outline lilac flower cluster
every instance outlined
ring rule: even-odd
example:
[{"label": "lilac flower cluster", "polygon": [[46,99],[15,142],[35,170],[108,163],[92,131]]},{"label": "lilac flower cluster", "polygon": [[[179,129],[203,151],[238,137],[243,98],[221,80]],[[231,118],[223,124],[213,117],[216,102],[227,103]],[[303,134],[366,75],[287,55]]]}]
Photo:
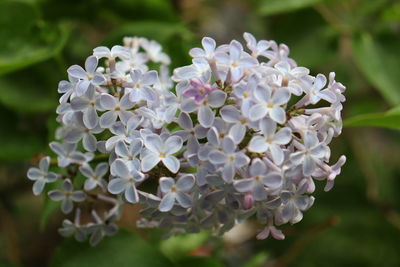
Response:
[{"label": "lilac flower cluster", "polygon": [[[138,225],[144,227],[157,227],[167,229],[173,234],[183,232],[196,232],[206,228],[220,235],[253,215],[264,227],[256,238],[263,239],[271,235],[277,239],[284,239],[284,234],[275,227],[287,223],[295,224],[301,220],[304,212],[313,205],[314,180],[326,180],[325,191],[329,191],[347,158],[341,156],[336,164],[329,165],[331,140],[342,132],[341,113],[345,87],[334,79],[336,74],[311,76],[306,68],[298,66],[289,56],[288,46],[271,41],[257,41],[250,33],[244,33],[247,50],[237,40],[217,47],[213,39],[206,37],[202,39],[202,48],[191,48],[192,64],[175,69],[171,77],[168,72],[170,60],[157,42],[135,37],[124,39],[124,46],[97,47],[86,61],[84,68],[75,64],[68,69],[68,80],[59,83],[60,104],[57,110],[59,126],[55,136],[60,140],[49,145],[58,157],[53,162],[61,173],[48,172],[51,159],[47,156],[41,160],[39,168],[30,168],[27,176],[35,182],[33,189],[35,196],[42,192],[46,184],[64,180],[60,188],[47,193],[53,201],[62,201],[61,210],[65,213],[72,213],[76,204],[74,221],[65,220],[59,232],[66,236],[74,235],[79,242],[89,238],[91,244],[96,244],[105,236],[111,235],[118,229],[114,223],[120,218],[123,204],[139,204],[142,209]],[[92,220],[83,219],[82,212],[91,215]]]}]

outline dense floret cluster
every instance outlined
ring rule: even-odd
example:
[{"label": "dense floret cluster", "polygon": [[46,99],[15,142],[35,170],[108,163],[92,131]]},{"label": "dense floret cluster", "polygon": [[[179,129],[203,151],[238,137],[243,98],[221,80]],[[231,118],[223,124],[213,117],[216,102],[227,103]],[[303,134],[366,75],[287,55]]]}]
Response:
[{"label": "dense floret cluster", "polygon": [[[284,234],[275,227],[287,223],[295,224],[302,219],[304,211],[313,205],[314,180],[326,180],[325,192],[330,190],[346,159],[343,155],[335,164],[329,166],[331,140],[342,132],[341,113],[345,87],[335,80],[335,73],[330,73],[328,80],[322,73],[312,77],[307,68],[299,67],[289,56],[288,46],[271,41],[257,41],[250,33],[244,33],[247,50],[237,40],[217,47],[213,39],[206,37],[202,39],[202,48],[191,48],[192,64],[175,69],[171,77],[168,68],[170,60],[157,42],[135,37],[124,38],[124,46],[96,47],[86,60],[84,68],[75,64],[68,69],[68,81],[60,81],[58,91],[62,94],[57,112],[60,125],[56,133],[57,142],[49,143],[57,157],[56,161],[44,156],[38,166],[28,170],[28,178],[35,181],[33,191],[36,196],[46,191],[51,200],[61,201],[61,212],[75,214],[74,219],[64,221],[60,233],[66,236],[74,235],[79,242],[89,238],[91,244],[96,244],[105,236],[113,234],[117,229],[115,223],[119,218],[124,204],[140,204],[142,218],[138,222],[138,226],[164,228],[173,233],[196,232],[206,228],[220,235],[253,215],[264,227],[256,237],[262,240],[270,235],[277,239],[284,239]],[[58,189],[44,190],[46,183],[53,183]]]}]

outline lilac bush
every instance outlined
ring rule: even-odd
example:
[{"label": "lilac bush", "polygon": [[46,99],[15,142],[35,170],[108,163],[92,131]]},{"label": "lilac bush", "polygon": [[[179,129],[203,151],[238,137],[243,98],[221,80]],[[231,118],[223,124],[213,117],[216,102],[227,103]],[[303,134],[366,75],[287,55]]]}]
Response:
[{"label": "lilac bush", "polygon": [[[141,227],[155,227],[167,229],[171,234],[196,232],[206,229],[220,235],[246,219],[254,216],[264,227],[256,237],[262,240],[270,235],[277,239],[284,239],[284,235],[277,227],[286,223],[294,224],[301,220],[304,212],[314,204],[315,180],[326,180],[325,191],[329,191],[347,158],[341,156],[336,164],[330,165],[330,141],[342,133],[341,113],[345,87],[335,80],[335,74],[330,72],[328,80],[323,74],[312,76],[307,68],[299,67],[289,56],[288,46],[271,41],[257,41],[250,33],[244,33],[247,50],[237,40],[218,46],[212,38],[206,37],[202,39],[202,48],[191,48],[192,64],[174,69],[170,76],[168,68],[171,61],[157,42],[137,37],[125,37],[123,46],[95,48],[83,67],[75,65],[68,68],[68,81],[60,81],[58,92],[62,93],[57,111],[60,126],[56,132],[57,141],[49,144],[57,156],[52,162],[48,156],[42,159],[39,168],[30,168],[28,177],[35,182],[33,189],[35,195],[41,193],[45,184],[54,183],[61,188],[47,192],[51,200],[62,201],[62,212],[75,214],[74,220],[65,220],[60,233],[66,236],[74,235],[80,242],[88,238],[91,244],[96,244],[105,236],[116,233],[115,222],[121,217],[122,205],[140,205],[142,218],[136,223]],[[48,172],[50,162],[52,171]]]}]

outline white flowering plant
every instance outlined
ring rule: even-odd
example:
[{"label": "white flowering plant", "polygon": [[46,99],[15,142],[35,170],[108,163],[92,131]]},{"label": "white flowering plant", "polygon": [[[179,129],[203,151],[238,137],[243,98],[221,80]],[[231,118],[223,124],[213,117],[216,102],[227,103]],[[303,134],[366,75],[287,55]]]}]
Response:
[{"label": "white flowering plant", "polygon": [[[314,204],[315,180],[326,180],[325,191],[330,191],[346,160],[342,155],[334,165],[329,164],[331,153],[329,146],[333,137],[340,135],[342,128],[341,113],[345,87],[335,80],[335,74],[312,76],[307,68],[298,66],[289,56],[289,48],[274,41],[258,41],[249,33],[244,33],[246,49],[237,40],[218,46],[212,38],[206,37],[202,39],[202,48],[191,48],[192,64],[174,69],[171,76],[169,72],[170,59],[157,42],[137,37],[125,37],[123,46],[97,47],[86,60],[84,68],[75,64],[68,69],[68,79],[59,83],[60,103],[57,109],[59,127],[56,132],[57,140],[49,144],[56,157],[52,161],[48,155],[40,160],[39,168],[33,167],[28,170],[28,178],[34,181],[33,191],[36,196],[46,191],[51,200],[61,201],[61,212],[74,215],[65,220],[59,231],[63,236],[74,236],[79,241],[88,240],[93,245],[117,231],[116,221],[120,218],[124,204],[138,204],[141,208],[141,219],[136,222],[139,227],[155,227],[169,230],[169,234],[192,233],[205,229],[220,235],[253,216],[264,226],[257,235],[257,239],[273,238],[284,239],[284,233],[276,227],[288,223],[293,224],[302,220],[303,213]],[[59,184],[60,188],[48,191],[44,187],[49,183]],[[90,214],[90,220],[81,214]]]}]

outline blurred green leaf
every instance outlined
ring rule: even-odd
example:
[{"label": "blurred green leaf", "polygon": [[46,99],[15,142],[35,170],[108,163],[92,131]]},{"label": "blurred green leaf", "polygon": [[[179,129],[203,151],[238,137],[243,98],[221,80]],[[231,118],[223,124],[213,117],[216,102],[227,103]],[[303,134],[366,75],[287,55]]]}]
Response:
[{"label": "blurred green leaf", "polygon": [[353,52],[357,64],[366,77],[379,91],[389,104],[395,105],[400,103],[400,77],[399,73],[400,67],[400,53],[393,53],[393,51],[397,51],[400,46],[400,39],[397,37],[388,37],[379,41],[376,37],[373,37],[369,34],[365,33],[353,40]]},{"label": "blurred green leaf", "polygon": [[204,267],[221,267],[226,266],[217,260],[218,259],[207,257],[185,257],[177,262],[179,266],[183,266]]},{"label": "blurred green leaf", "polygon": [[161,241],[160,246],[161,251],[170,259],[174,259],[186,257],[190,252],[198,248],[208,241],[209,237],[210,237],[209,233],[205,232],[201,232],[199,233],[189,234],[173,236],[165,240]]},{"label": "blurred green leaf", "polygon": [[[50,26],[45,26],[42,28],[40,33],[36,33],[24,35],[19,38],[13,39],[7,38],[7,42],[4,42],[5,46],[1,47],[0,54],[0,75],[23,68],[28,66],[51,58],[59,53],[64,46],[68,38],[69,28],[67,25],[62,24],[56,27]],[[37,38],[39,34],[43,38]]]},{"label": "blurred green leaf", "polygon": [[286,12],[293,11],[298,9],[305,8],[325,1],[327,0],[262,0],[264,1],[260,1],[260,4],[258,12],[262,15],[272,15]]},{"label": "blurred green leaf", "polygon": [[138,267],[164,267],[173,266],[175,265],[156,249],[140,238],[131,233],[121,230],[115,236],[106,238],[96,246],[92,247],[86,243],[78,243],[77,241],[70,239],[63,242],[60,247],[57,248],[55,255],[51,261],[49,266],[60,267],[77,267],[90,267],[94,266],[99,267],[108,267],[112,266],[125,267],[129,267],[133,266]]},{"label": "blurred green leaf", "polygon": [[45,145],[45,139],[40,137],[44,135],[40,128],[33,131],[35,124],[36,126],[41,125],[36,122],[30,117],[20,116],[20,115],[5,109],[0,106],[0,123],[1,127],[0,136],[0,161],[15,161],[29,159],[35,154],[44,149]]},{"label": "blurred green leaf", "polygon": [[[19,75],[13,75],[9,77],[0,77],[0,103],[18,112],[43,112],[55,109],[57,105],[57,101],[54,94],[48,93],[45,89],[43,85],[39,83],[32,83],[33,79],[14,79]],[[56,92],[56,84],[54,90]]]},{"label": "blurred green leaf", "polygon": [[380,113],[364,114],[352,117],[344,121],[343,126],[347,127],[348,126],[367,126],[387,128],[396,129],[400,129],[400,111],[398,106],[397,108],[388,112],[384,113]]}]

